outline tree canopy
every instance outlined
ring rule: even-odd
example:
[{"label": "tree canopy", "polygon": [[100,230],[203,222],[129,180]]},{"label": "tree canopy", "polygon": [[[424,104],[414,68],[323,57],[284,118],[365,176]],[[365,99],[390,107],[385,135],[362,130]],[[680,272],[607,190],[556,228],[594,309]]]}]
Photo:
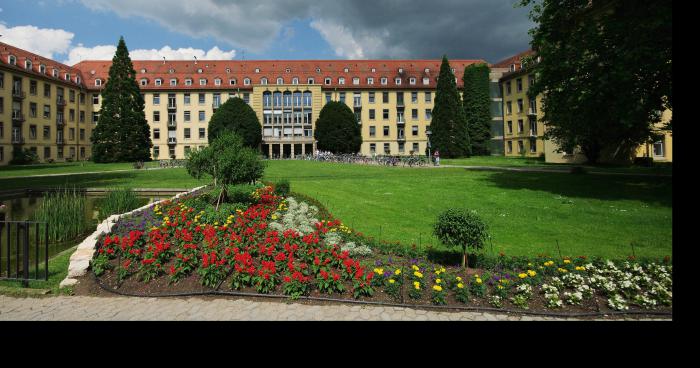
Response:
[{"label": "tree canopy", "polygon": [[431,145],[434,150],[439,150],[441,157],[466,157],[471,155],[471,147],[467,124],[460,96],[456,86],[455,76],[451,69],[450,65],[446,56],[443,56],[436,92],[434,107],[432,111],[432,120],[430,126],[432,134],[431,139]]},{"label": "tree canopy", "polygon": [[491,102],[489,92],[489,74],[490,70],[487,64],[472,64],[466,67],[464,71],[463,82],[463,106],[467,123],[469,136],[471,145],[471,153],[474,155],[488,155],[490,152],[489,145],[491,137],[491,117],[490,106]]},{"label": "tree canopy", "polygon": [[144,113],[144,101],[136,80],[136,74],[123,37],[121,37],[109,71],[109,76],[102,94],[102,104],[97,125],[93,130],[91,140],[93,144],[92,151],[92,159],[96,162],[123,162],[146,161],[150,160],[151,156],[150,150],[152,146],[150,135],[150,129]]},{"label": "tree canopy", "polygon": [[234,132],[242,138],[244,143],[248,147],[257,149],[262,141],[262,128],[257,116],[253,109],[241,98],[234,97],[229,99],[219,107],[210,120],[208,125],[209,135],[209,144],[226,131],[230,131]]},{"label": "tree canopy", "polygon": [[318,149],[332,152],[336,154],[352,153],[356,153],[360,151],[362,142],[361,129],[352,110],[345,103],[333,101],[329,101],[322,109],[316,122],[315,131],[314,135],[317,142]]},{"label": "tree canopy", "polygon": [[543,121],[546,126],[545,137],[552,139],[566,151],[578,146],[590,162],[595,163],[602,157],[624,160],[629,158],[639,144],[644,143],[656,137],[654,125],[660,121],[664,109],[672,110],[672,45],[671,0],[620,0],[608,2],[581,0],[521,0],[521,6],[534,5],[529,16],[538,25],[530,31],[533,39],[532,46],[540,58],[540,62],[529,64],[537,76],[529,91],[531,97],[542,94]]}]

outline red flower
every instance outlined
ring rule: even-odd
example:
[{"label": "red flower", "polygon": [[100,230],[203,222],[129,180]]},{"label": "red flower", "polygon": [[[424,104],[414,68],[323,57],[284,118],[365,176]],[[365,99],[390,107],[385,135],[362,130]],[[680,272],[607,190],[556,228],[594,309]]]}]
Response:
[{"label": "red flower", "polygon": [[320,263],[320,261],[318,257],[315,257],[313,263],[314,261],[314,265],[319,265]]},{"label": "red flower", "polygon": [[287,283],[291,282],[291,278],[288,276],[284,276],[283,280],[286,284]]},{"label": "red flower", "polygon": [[328,274],[325,270],[321,270],[320,272],[321,276],[324,280],[327,280],[328,278]]},{"label": "red flower", "polygon": [[131,262],[131,260],[127,259],[123,264],[123,268],[128,268],[130,266]]},{"label": "red flower", "polygon": [[173,264],[172,266],[171,264],[170,269],[170,274],[175,274],[176,272],[176,270]]},{"label": "red flower", "polygon": [[333,273],[333,279],[334,281],[338,281],[340,277],[340,275],[336,273]]}]

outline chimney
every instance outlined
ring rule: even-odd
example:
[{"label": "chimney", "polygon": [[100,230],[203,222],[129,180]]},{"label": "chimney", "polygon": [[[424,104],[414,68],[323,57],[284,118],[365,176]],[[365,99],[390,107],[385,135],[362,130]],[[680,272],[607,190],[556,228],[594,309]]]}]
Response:
[{"label": "chimney", "polygon": [[194,63],[196,66],[197,62],[197,58],[198,57],[194,56]]},{"label": "chimney", "polygon": [[163,57],[163,64],[166,64],[166,59],[167,58]]}]

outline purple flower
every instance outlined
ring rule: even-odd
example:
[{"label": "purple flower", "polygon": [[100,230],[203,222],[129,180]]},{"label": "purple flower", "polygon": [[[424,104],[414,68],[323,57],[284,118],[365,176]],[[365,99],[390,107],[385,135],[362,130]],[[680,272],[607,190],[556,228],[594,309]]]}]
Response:
[{"label": "purple flower", "polygon": [[393,273],[389,271],[385,271],[383,275],[385,278],[389,278],[392,274]]},{"label": "purple flower", "polygon": [[388,258],[388,263],[391,264],[392,262],[392,258],[390,255]]},{"label": "purple flower", "polygon": [[382,265],[382,262],[380,260],[376,260],[375,262],[375,266],[377,266],[377,267]]}]

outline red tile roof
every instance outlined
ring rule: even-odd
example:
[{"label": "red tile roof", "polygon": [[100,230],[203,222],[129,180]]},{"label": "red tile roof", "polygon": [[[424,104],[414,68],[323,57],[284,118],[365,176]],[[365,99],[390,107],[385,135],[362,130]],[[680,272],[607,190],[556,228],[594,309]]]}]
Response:
[{"label": "red tile roof", "polygon": [[[148,79],[148,86],[141,86],[141,90],[199,90],[252,89],[252,85],[261,85],[261,78],[267,78],[267,84],[273,86],[277,84],[277,78],[282,77],[284,84],[292,84],[292,78],[299,78],[299,84],[307,84],[308,78],[314,78],[314,84],[321,85],[324,89],[333,88],[343,89],[376,88],[388,89],[435,88],[441,60],[244,60],[199,60],[195,65],[195,61],[147,61],[133,60],[137,80]],[[94,88],[96,79],[106,80],[112,61],[84,61],[73,66],[81,71],[89,88]],[[454,69],[460,86],[462,82],[460,77],[465,67],[475,63],[487,63],[482,60],[453,60],[449,62]],[[177,79],[177,85],[171,88],[170,83],[171,78]],[[374,85],[368,85],[367,77],[374,77]],[[192,86],[184,86],[187,78],[192,78]],[[431,78],[428,85],[423,85],[423,77]],[[205,86],[200,86],[199,78],[207,79]],[[244,78],[250,78],[251,85],[244,86]],[[159,78],[163,81],[161,86],[156,86],[154,81]],[[326,77],[331,77],[331,85],[326,85],[324,81]],[[221,79],[221,86],[216,86],[214,82],[217,78]],[[383,77],[388,78],[386,86],[380,83]],[[338,84],[341,77],[345,78],[345,85]],[[415,85],[410,84],[410,77],[416,78]],[[353,85],[353,78],[359,78],[359,84]],[[396,85],[395,78],[401,78],[401,85]],[[236,80],[236,85],[230,85],[231,78]],[[399,73],[400,68],[404,69]]]},{"label": "red tile roof", "polygon": [[511,65],[515,64],[515,71],[520,70],[522,67],[521,58],[531,55],[535,53],[532,49],[530,49],[500,61],[492,65],[493,68],[509,68],[510,70]]},{"label": "red tile roof", "polygon": [[[6,68],[20,70],[24,72],[78,87],[84,83],[84,79],[81,75],[80,70],[19,48],[0,42],[0,65]],[[10,64],[9,59],[10,55],[17,57],[15,65]],[[30,70],[25,67],[27,60],[31,61],[32,65]],[[58,70],[58,77],[53,76],[53,69]],[[45,74],[40,71],[41,65],[45,65]],[[69,81],[65,80],[65,73],[69,73],[70,77]],[[80,76],[81,83],[76,82],[76,76]]]}]

